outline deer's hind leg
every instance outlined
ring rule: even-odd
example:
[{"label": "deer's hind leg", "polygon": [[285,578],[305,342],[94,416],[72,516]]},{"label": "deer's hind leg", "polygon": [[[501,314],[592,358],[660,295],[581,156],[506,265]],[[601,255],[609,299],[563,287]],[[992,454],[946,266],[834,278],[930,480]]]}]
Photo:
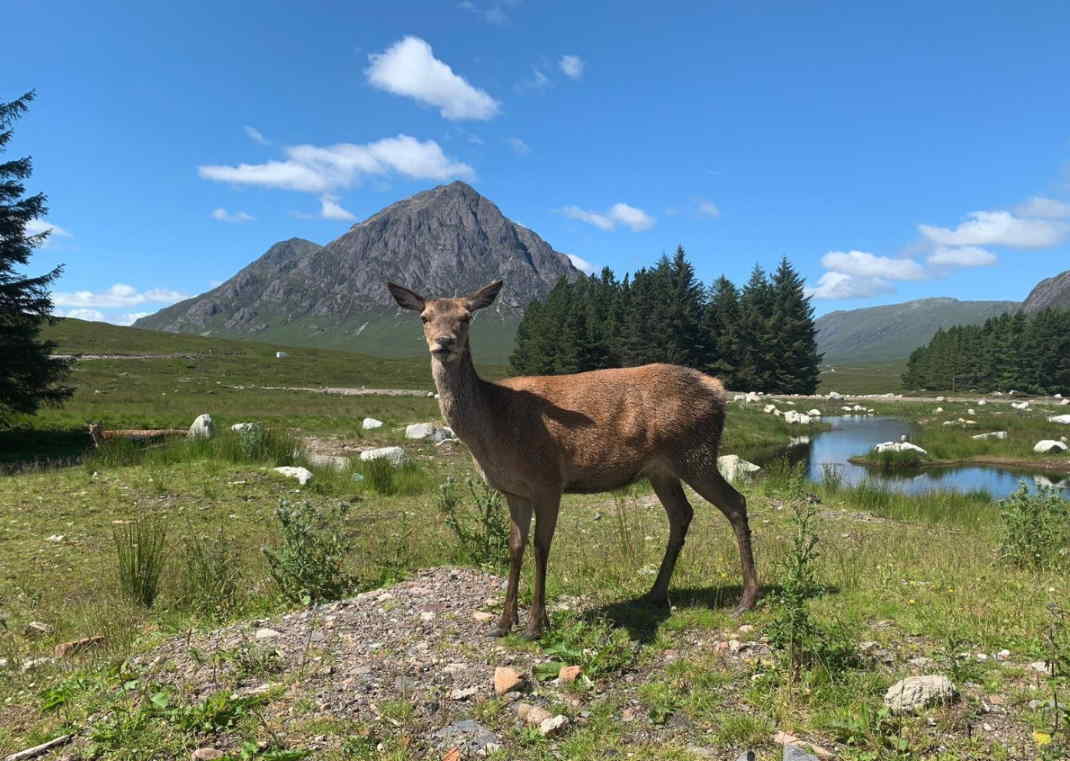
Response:
[{"label": "deer's hind leg", "polygon": [[664,556],[656,579],[653,586],[645,597],[649,602],[661,606],[668,606],[668,586],[672,576],[678,556],[684,544],[690,523],[693,517],[693,509],[686,497],[679,479],[674,476],[658,474],[650,476],[650,481],[667,514],[669,525],[669,536]]},{"label": "deer's hind leg", "polygon": [[684,480],[704,498],[716,506],[730,522],[736,536],[742,566],[743,590],[737,613],[753,608],[760,592],[751,543],[751,534],[748,521],[746,499],[721,474],[716,465],[716,458],[712,458],[712,463],[706,463],[704,457],[703,464],[689,467],[683,475]]}]

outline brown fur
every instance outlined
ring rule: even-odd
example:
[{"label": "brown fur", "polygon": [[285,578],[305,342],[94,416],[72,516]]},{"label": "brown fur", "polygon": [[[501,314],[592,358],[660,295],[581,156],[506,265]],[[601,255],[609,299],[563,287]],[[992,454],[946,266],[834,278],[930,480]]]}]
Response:
[{"label": "brown fur", "polygon": [[605,492],[648,477],[669,517],[670,537],[657,579],[647,597],[661,605],[667,602],[668,583],[693,514],[680,482],[685,482],[723,511],[735,530],[743,568],[744,586],[740,609],[752,608],[759,590],[753,562],[745,499],[721,476],[715,463],[725,415],[725,392],[719,380],[685,367],[661,364],[557,376],[518,377],[492,384],[479,378],[473,366],[467,331],[472,312],[492,303],[502,285],[500,280],[467,297],[429,300],[399,286],[387,284],[400,306],[420,312],[443,416],[471,452],[488,483],[505,494],[511,512],[511,566],[504,610],[495,633],[506,634],[515,622],[519,574],[532,514],[536,516],[535,538],[536,566],[535,586],[527,636],[538,637],[548,623],[545,612],[545,570],[563,492]]},{"label": "brown fur", "polygon": [[185,436],[189,432],[181,429],[136,429],[104,430],[101,423],[89,424],[89,433],[92,444],[98,448],[108,439],[123,439],[137,441],[152,441],[168,437]]}]

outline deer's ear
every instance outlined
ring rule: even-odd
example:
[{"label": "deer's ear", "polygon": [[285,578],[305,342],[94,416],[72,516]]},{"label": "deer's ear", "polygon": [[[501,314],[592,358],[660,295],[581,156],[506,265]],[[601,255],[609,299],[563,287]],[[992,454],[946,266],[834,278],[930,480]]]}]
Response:
[{"label": "deer's ear", "polygon": [[503,281],[497,280],[466,297],[467,304],[469,311],[474,311],[483,308],[492,304],[503,285]]},{"label": "deer's ear", "polygon": [[426,301],[423,297],[408,289],[393,283],[387,283],[387,286],[394,298],[397,304],[402,308],[417,311],[423,311]]}]

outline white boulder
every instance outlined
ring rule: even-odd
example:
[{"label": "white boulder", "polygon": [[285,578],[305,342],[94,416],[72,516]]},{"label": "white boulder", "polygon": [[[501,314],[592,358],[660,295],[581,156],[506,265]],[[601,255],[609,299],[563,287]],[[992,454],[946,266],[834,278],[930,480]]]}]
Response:
[{"label": "white boulder", "polygon": [[901,441],[899,442],[887,442],[879,443],[874,446],[873,451],[879,453],[887,451],[899,452],[910,451],[915,451],[923,455],[927,456],[927,451],[920,447],[908,441]]},{"label": "white boulder", "polygon": [[347,470],[350,466],[350,461],[348,457],[310,453],[305,456],[310,464],[317,467],[332,468],[339,471]]},{"label": "white boulder", "polygon": [[1033,452],[1043,454],[1053,454],[1067,451],[1069,447],[1065,443],[1055,440],[1041,440],[1034,445]]},{"label": "white boulder", "polygon": [[1021,402],[1011,402],[1011,407],[1020,411],[1024,411],[1029,409],[1029,401],[1023,401]]},{"label": "white boulder", "polygon": [[822,414],[820,410],[814,408],[807,411],[809,412],[805,413],[813,417],[821,417]]},{"label": "white boulder", "polygon": [[783,416],[785,422],[789,423],[804,424],[808,424],[812,422],[809,415],[799,413],[793,410],[786,411]]},{"label": "white boulder", "polygon": [[974,409],[972,408],[968,408],[966,413],[970,416],[974,416],[976,413]]},{"label": "white boulder", "polygon": [[938,407],[933,410],[933,414],[938,414],[943,412],[944,411],[943,407]]},{"label": "white boulder", "polygon": [[971,436],[971,438],[977,440],[1000,439],[1007,439],[1007,431],[995,431],[993,432],[984,433]]},{"label": "white boulder", "polygon": [[1046,419],[1050,422],[1061,424],[1070,424],[1070,414],[1051,416]]},{"label": "white boulder", "polygon": [[957,692],[953,684],[947,677],[940,675],[928,675],[905,678],[888,689],[884,698],[884,704],[895,714],[909,713],[931,705],[951,702],[956,696]]},{"label": "white boulder", "polygon": [[396,467],[405,463],[408,458],[405,450],[397,446],[365,450],[361,452],[360,458],[363,462],[380,459],[384,459],[388,461]]},{"label": "white boulder", "polygon": [[766,404],[763,408],[763,413],[768,414],[775,413],[777,409],[775,404]]},{"label": "white boulder", "polygon": [[308,469],[298,466],[282,466],[273,468],[273,471],[287,477],[294,478],[298,481],[300,485],[305,485],[308,481],[312,479],[313,475]]},{"label": "white boulder", "polygon": [[1070,405],[1070,399],[1066,399],[1064,398],[1059,404],[1059,406],[1063,406]]},{"label": "white boulder", "polygon": [[241,423],[236,423],[231,426],[231,431],[238,433],[251,432],[251,431],[260,430],[262,427],[260,423],[252,422],[239,422]]},{"label": "white boulder", "polygon": [[745,396],[745,401],[748,403],[756,402],[760,401],[761,394],[757,392],[748,392]]},{"label": "white boulder", "polygon": [[211,417],[208,413],[203,413],[196,418],[190,427],[187,435],[191,438],[202,438],[206,439],[211,438],[214,434],[214,424]]},{"label": "white boulder", "polygon": [[288,357],[289,356],[287,352],[283,351],[276,351],[275,355],[277,359],[283,359]]},{"label": "white boulder", "polygon": [[380,428],[384,425],[383,421],[369,417],[363,419],[361,426],[363,430],[372,430]]},{"label": "white boulder", "polygon": [[731,454],[718,457],[717,464],[719,470],[724,478],[729,481],[733,481],[742,473],[750,473],[760,470],[760,467],[741,458],[737,455]]}]

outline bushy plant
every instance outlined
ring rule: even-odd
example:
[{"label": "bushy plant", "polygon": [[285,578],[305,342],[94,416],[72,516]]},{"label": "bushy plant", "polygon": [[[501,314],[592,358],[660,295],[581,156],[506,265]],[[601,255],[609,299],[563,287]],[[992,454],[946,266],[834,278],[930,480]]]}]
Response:
[{"label": "bushy plant", "polygon": [[222,620],[235,611],[239,605],[241,574],[241,566],[235,544],[225,536],[221,527],[215,539],[199,535],[192,531],[183,539],[181,582],[181,597],[183,604],[203,615]]},{"label": "bushy plant", "polygon": [[[1052,726],[1048,741],[1042,744],[1044,758],[1067,758],[1066,753],[1070,753],[1070,616],[1065,609],[1058,605],[1052,603],[1049,607],[1050,621],[1044,636],[1046,661],[1048,665],[1047,683],[1051,694],[1052,710]],[[1044,740],[1043,736],[1037,740]]]},{"label": "bushy plant", "polygon": [[389,495],[396,493],[397,489],[395,478],[396,469],[386,458],[377,458],[366,461],[362,464],[362,473],[367,486],[378,494]]},{"label": "bushy plant", "polygon": [[167,531],[166,523],[161,519],[148,516],[117,525],[113,533],[117,556],[118,577],[121,590],[131,600],[147,607],[152,606],[158,594],[159,582],[165,560],[165,547]]},{"label": "bushy plant", "polygon": [[776,605],[773,619],[766,630],[772,647],[783,655],[792,682],[798,681],[804,668],[820,665],[831,675],[843,670],[852,660],[852,650],[841,628],[821,625],[813,617],[808,606],[808,600],[823,590],[817,580],[814,565],[819,555],[817,551],[818,538],[814,526],[816,511],[813,505],[802,500],[793,503],[793,527],[792,545],[784,564],[784,573],[780,589],[775,597]]},{"label": "bushy plant", "polygon": [[348,503],[340,502],[333,507],[319,511],[308,502],[292,505],[284,498],[276,510],[283,542],[278,546],[262,548],[268,564],[271,575],[283,596],[292,603],[309,604],[338,599],[352,589],[355,581],[343,571],[344,562],[354,544],[344,526],[349,507]]},{"label": "bushy plant", "polygon": [[501,494],[483,482],[470,478],[464,483],[472,502],[471,507],[467,506],[456,481],[448,477],[440,487],[436,504],[445,522],[457,540],[456,554],[458,561],[481,567],[501,568],[507,561],[510,524]]},{"label": "bushy plant", "polygon": [[1063,567],[1070,563],[1070,502],[1060,496],[1057,490],[1050,488],[1043,488],[1032,494],[1023,481],[1011,496],[1000,502],[1000,515],[1002,523],[1001,552],[1003,558],[1013,565],[1036,570]]}]

